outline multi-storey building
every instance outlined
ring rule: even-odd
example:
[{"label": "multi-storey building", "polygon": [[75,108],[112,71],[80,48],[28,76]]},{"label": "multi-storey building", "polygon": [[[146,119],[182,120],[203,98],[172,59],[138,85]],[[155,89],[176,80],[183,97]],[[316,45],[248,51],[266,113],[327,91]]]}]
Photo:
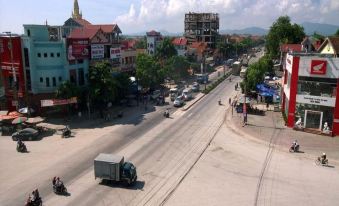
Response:
[{"label": "multi-storey building", "polygon": [[151,31],[146,33],[147,51],[148,54],[151,55],[155,55],[156,51],[156,49],[159,44],[162,40],[162,36],[161,36],[160,32],[157,32],[153,30]]},{"label": "multi-storey building", "polygon": [[209,48],[215,48],[218,35],[219,35],[219,15],[216,13],[190,13],[192,12],[185,14],[185,27],[184,34],[190,44],[193,42],[206,42]]}]

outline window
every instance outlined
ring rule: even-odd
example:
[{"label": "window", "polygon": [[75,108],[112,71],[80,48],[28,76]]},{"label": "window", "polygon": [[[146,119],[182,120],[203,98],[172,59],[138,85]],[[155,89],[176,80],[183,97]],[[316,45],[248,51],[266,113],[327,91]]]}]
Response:
[{"label": "window", "polygon": [[50,84],[48,76],[46,79],[46,87],[50,87]]},{"label": "window", "polygon": [[78,71],[79,78],[78,82],[79,80],[79,84],[80,86],[84,85],[85,81],[84,76],[84,71],[81,67]]},{"label": "window", "polygon": [[29,67],[29,59],[28,48],[24,48],[24,56],[25,66],[28,67]]},{"label": "window", "polygon": [[28,28],[27,32],[27,36],[31,37],[30,36],[30,30]]},{"label": "window", "polygon": [[79,61],[78,59],[78,64],[82,64],[83,62],[83,60],[81,58]]},{"label": "window", "polygon": [[41,53],[37,53],[37,56],[40,57],[41,57]]},{"label": "window", "polygon": [[54,53],[50,53],[50,57],[54,57]]},{"label": "window", "polygon": [[44,53],[44,57],[47,58],[48,54],[47,56],[47,53]]},{"label": "window", "polygon": [[43,79],[44,78],[40,77],[40,83],[43,83]]},{"label": "window", "polygon": [[26,69],[26,85],[28,90],[31,90],[31,83],[30,70],[28,69]]},{"label": "window", "polygon": [[59,82],[61,82],[62,81],[62,77],[60,75],[59,77]]},{"label": "window", "polygon": [[53,87],[56,87],[56,78],[54,76],[52,79]]},{"label": "window", "polygon": [[60,57],[60,53],[58,51],[57,56],[58,57]]}]

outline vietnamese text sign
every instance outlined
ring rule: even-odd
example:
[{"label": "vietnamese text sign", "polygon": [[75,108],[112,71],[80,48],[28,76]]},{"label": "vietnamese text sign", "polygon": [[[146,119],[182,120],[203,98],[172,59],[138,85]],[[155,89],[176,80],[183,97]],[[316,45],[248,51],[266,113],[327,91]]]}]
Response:
[{"label": "vietnamese text sign", "polygon": [[60,105],[72,104],[77,103],[77,97],[73,97],[69,99],[53,99],[45,100],[41,100],[41,107],[46,107]]},{"label": "vietnamese text sign", "polygon": [[111,48],[110,51],[110,58],[113,59],[120,58],[121,56],[121,49],[119,48]]},{"label": "vietnamese text sign", "polygon": [[68,60],[83,59],[88,58],[89,56],[89,41],[87,40],[83,40],[69,39],[68,42]]},{"label": "vietnamese text sign", "polygon": [[95,45],[91,45],[91,58],[94,59],[99,59],[104,58],[104,45],[100,45],[99,44]]},{"label": "vietnamese text sign", "polygon": [[335,105],[336,98],[328,97],[317,96],[307,95],[296,95],[296,102],[299,103],[309,104],[325,106],[334,107]]}]

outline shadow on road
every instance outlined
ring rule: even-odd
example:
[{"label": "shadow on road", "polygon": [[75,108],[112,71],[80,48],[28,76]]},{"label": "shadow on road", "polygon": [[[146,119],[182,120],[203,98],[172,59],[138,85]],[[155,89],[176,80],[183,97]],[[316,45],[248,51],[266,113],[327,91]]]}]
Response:
[{"label": "shadow on road", "polygon": [[99,183],[101,185],[102,185],[114,188],[122,188],[136,190],[142,190],[144,188],[145,184],[145,182],[143,181],[137,181],[133,184],[129,185],[125,182],[117,182],[105,180],[104,180]]}]

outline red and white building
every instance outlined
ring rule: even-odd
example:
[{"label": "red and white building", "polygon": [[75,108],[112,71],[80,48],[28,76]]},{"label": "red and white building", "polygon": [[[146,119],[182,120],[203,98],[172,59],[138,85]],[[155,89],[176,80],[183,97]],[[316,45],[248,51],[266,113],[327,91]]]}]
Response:
[{"label": "red and white building", "polygon": [[321,52],[317,54],[297,53],[290,52],[286,56],[284,64],[284,74],[282,94],[282,108],[287,118],[287,126],[292,128],[301,117],[301,124],[306,129],[322,132],[326,122],[333,135],[339,135],[339,58],[337,58],[331,54],[324,54]]}]

